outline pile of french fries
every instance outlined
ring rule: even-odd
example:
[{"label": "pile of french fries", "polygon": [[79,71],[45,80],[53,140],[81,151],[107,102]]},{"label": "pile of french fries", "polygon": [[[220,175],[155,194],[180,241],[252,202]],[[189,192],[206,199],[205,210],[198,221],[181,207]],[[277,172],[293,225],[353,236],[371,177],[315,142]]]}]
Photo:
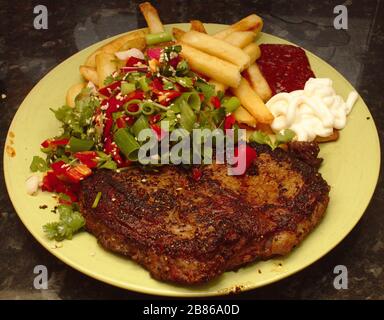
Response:
[{"label": "pile of french fries", "polygon": [[242,105],[233,113],[238,123],[243,123],[253,128],[260,124],[270,124],[273,120],[273,116],[264,104],[272,95],[271,89],[257,66],[256,61],[260,56],[260,48],[254,41],[262,27],[263,21],[259,16],[252,14],[223,30],[213,35],[208,35],[202,22],[195,20],[191,21],[191,30],[186,32],[178,28],[172,28],[173,36],[182,46],[182,55],[188,62],[192,69],[210,78],[210,83],[215,85],[216,91],[226,92],[228,90],[239,99]]},{"label": "pile of french fries", "polygon": [[[240,100],[241,106],[233,113],[237,122],[257,129],[271,132],[269,125],[275,119],[264,103],[272,96],[272,91],[256,63],[261,54],[259,46],[254,42],[263,27],[263,20],[255,14],[251,14],[217,33],[212,35],[207,34],[204,24],[198,20],[191,20],[189,32],[173,27],[172,33],[176,43],[182,45],[181,55],[187,60],[192,70],[209,78],[209,82],[215,86],[216,90],[236,96]],[[164,32],[164,28],[157,11],[150,3],[146,2],[139,6],[149,28],[131,32],[115,39],[94,51],[78,69],[86,82],[99,88],[103,86],[105,79],[117,70],[116,58],[115,53],[133,48],[143,51],[146,47],[145,34]],[[76,97],[86,85],[85,82],[73,85],[67,92],[67,105],[74,106]],[[332,137],[326,141],[334,140]]]}]

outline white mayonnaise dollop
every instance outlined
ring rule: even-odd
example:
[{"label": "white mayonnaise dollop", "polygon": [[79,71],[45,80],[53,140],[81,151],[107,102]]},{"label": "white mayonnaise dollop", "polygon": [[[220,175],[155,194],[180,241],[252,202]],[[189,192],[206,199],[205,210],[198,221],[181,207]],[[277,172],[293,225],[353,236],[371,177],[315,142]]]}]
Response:
[{"label": "white mayonnaise dollop", "polygon": [[350,93],[345,102],[341,96],[337,95],[332,85],[332,80],[327,78],[310,78],[305,85],[304,90],[298,90],[288,93],[279,93],[272,97],[266,104],[269,109],[275,118],[271,126],[274,131],[278,132],[284,129],[291,129],[296,133],[298,141],[312,141],[318,136],[323,137],[330,136],[333,132],[333,128],[338,129],[344,128],[346,124],[346,118],[358,98],[358,94],[354,91]]}]

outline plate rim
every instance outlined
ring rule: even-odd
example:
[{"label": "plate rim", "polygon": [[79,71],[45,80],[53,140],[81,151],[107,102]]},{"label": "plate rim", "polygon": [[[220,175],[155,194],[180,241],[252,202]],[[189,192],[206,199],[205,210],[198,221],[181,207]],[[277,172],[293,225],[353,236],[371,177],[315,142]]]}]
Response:
[{"label": "plate rim", "polygon": [[[143,287],[128,283],[124,283],[106,275],[101,275],[75,262],[68,258],[58,250],[54,250],[39,236],[35,230],[28,225],[19,213],[14,196],[10,191],[10,177],[7,168],[9,157],[6,151],[7,141],[12,128],[17,121],[20,108],[29,97],[41,86],[41,82],[49,76],[58,67],[82,52],[84,50],[101,43],[112,40],[120,36],[141,29],[133,29],[96,42],[78,51],[50,69],[32,88],[24,98],[14,115],[5,137],[3,156],[3,169],[4,179],[8,195],[17,214],[24,226],[41,245],[54,256],[72,268],[94,279],[126,290],[130,290],[139,293],[150,295],[177,297],[199,297],[220,296],[230,294],[230,291],[219,290],[210,292],[181,292],[143,286]],[[375,142],[378,148],[376,163],[377,163],[377,172],[375,175],[375,183],[371,185],[369,192],[370,196],[364,205],[364,209],[356,221],[342,237],[336,241],[323,253],[314,260],[308,263],[302,265],[298,268],[283,275],[279,275],[263,281],[257,285],[246,286],[241,292],[253,290],[287,278],[301,271],[321,259],[328,254],[346,238],[357,225],[365,213],[372,200],[377,187],[380,174],[381,162],[381,149],[380,140],[377,127],[374,119],[368,107],[363,98],[359,95],[362,101],[366,107],[373,123],[375,135]],[[331,68],[342,78],[343,82],[347,83],[358,92],[350,82],[333,66],[312,52],[307,50],[304,47],[298,46],[304,49],[306,53],[310,55],[317,60]],[[289,41],[269,33],[261,32],[268,36],[292,45],[297,46],[297,45]],[[180,26],[184,26],[189,23],[173,23],[164,25],[165,27]],[[216,23],[205,23],[205,25],[224,27],[229,25]]]}]

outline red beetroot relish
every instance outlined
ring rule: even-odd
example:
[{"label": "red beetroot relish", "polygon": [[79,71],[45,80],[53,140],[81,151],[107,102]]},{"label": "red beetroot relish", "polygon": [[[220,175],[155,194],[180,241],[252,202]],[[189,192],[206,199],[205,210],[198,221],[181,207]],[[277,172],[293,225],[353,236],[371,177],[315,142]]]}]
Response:
[{"label": "red beetroot relish", "polygon": [[307,80],[316,77],[311,69],[308,59],[304,50],[299,47],[291,45],[269,44],[261,44],[260,47],[261,51],[261,55],[257,62],[260,69],[271,89],[273,95],[274,95],[280,92],[289,92],[303,89]]}]

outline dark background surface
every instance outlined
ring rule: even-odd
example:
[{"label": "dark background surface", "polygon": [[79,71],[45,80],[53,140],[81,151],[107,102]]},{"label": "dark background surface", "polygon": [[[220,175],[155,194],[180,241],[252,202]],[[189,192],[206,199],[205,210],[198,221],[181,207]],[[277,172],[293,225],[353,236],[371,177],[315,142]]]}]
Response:
[{"label": "dark background surface", "polygon": [[[362,1],[269,1],[240,1],[220,0],[189,1],[171,0],[153,2],[159,10],[163,23],[187,22],[195,17],[205,22],[230,24],[253,12],[263,16],[265,24],[264,31],[285,38],[313,52],[335,67],[354,85],[370,108],[382,139],[384,132],[383,74],[384,70],[384,4],[382,0]],[[145,25],[144,20],[137,11],[138,1],[88,1],[8,1],[0,0],[0,97],[3,93],[7,96],[0,99],[0,149],[3,150],[8,128],[14,115],[25,96],[44,75],[62,61],[78,51],[99,40]],[[360,222],[341,244],[320,260],[299,273],[272,285],[236,295],[234,298],[257,299],[384,299],[384,196],[382,174],[371,203]],[[137,299],[156,298],[113,287],[88,277],[65,265],[37,243],[18,218],[6,191],[3,174],[1,172],[0,184],[0,299]],[[49,272],[49,290],[40,290],[33,289],[33,267],[39,264],[47,265]],[[48,30],[34,30],[33,25],[33,9],[38,3],[48,6],[49,18]],[[348,30],[334,30],[333,25],[333,8],[338,4],[347,4],[349,16]],[[337,291],[333,286],[333,270],[336,265],[347,265],[349,276],[349,289]],[[0,162],[2,168],[2,156]]]}]

